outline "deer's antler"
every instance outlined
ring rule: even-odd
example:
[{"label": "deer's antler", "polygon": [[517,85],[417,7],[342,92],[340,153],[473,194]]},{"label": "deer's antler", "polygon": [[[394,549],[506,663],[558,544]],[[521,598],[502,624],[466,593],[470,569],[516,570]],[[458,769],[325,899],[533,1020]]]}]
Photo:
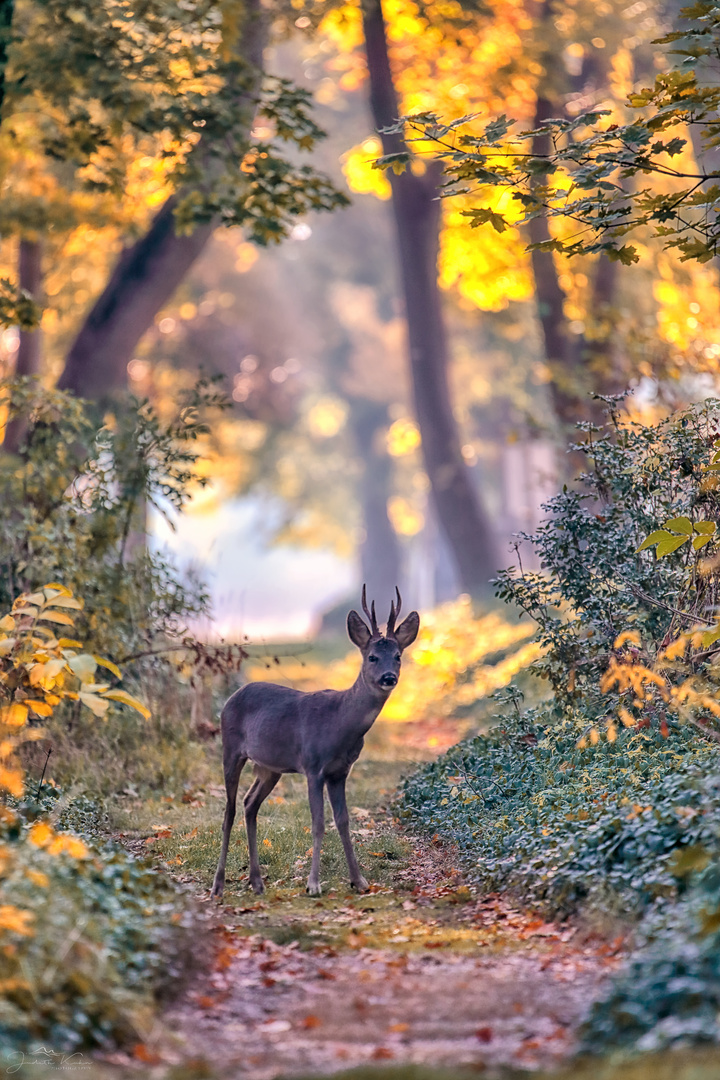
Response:
[{"label": "deer's antler", "polygon": [[396,586],[397,605],[396,606],[392,600],[391,603],[390,613],[387,624],[387,636],[390,636],[394,634],[396,620],[399,616],[402,602],[398,587]]},{"label": "deer's antler", "polygon": [[376,617],[375,606],[374,599],[372,602],[370,611],[368,609],[366,595],[366,585],[363,583],[362,598],[362,604],[363,610],[367,618],[371,625],[371,631],[373,635],[379,635],[379,630]]}]

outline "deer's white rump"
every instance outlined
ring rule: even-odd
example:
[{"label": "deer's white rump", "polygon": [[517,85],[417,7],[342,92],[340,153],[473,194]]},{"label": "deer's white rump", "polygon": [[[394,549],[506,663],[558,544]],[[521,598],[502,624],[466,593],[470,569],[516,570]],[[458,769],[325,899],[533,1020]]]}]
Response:
[{"label": "deer's white rump", "polygon": [[306,776],[312,821],[313,855],[306,891],[315,896],[321,893],[319,877],[321,845],[324,833],[324,788],[327,792],[346,857],[352,886],[363,892],[369,885],[360,871],[351,841],[345,791],[346,776],[362,750],[365,737],[399,678],[402,651],[415,640],[419,629],[419,615],[412,611],[398,628],[394,629],[401,605],[400,593],[396,589],[397,606],[392,602],[384,636],[377,625],[374,601],[369,611],[363,586],[362,605],[370,626],[353,609],[347,617],[349,639],[362,651],[362,666],[356,682],[345,691],[325,690],[307,693],[271,683],[250,683],[228,698],[221,715],[224,772],[227,798],[220,856],[211,896],[222,897],[229,840],[235,816],[239,777],[248,759],[254,764],[255,778],[243,801],[248,844],[250,885],[257,894],[264,891],[257,850],[256,822],[258,810],[284,773],[301,773]]}]

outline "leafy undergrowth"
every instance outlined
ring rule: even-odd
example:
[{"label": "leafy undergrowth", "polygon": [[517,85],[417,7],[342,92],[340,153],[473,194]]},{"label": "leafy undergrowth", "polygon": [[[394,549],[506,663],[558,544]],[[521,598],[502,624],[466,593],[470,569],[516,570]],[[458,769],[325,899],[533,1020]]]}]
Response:
[{"label": "leafy undergrowth", "polygon": [[551,723],[539,711],[503,721],[489,734],[461,743],[405,781],[399,810],[407,824],[457,845],[461,862],[473,881],[486,890],[508,890],[552,914],[566,914],[592,905],[604,911],[640,912],[659,897],[674,897],[680,888],[673,861],[678,848],[699,846],[716,851],[720,845],[720,792],[707,776],[720,770],[720,752],[688,727],[673,726],[665,738],[657,729],[624,729],[615,742],[579,749],[577,725]]},{"label": "leafy undergrowth", "polygon": [[457,843],[460,862],[480,887],[509,890],[523,902],[537,903],[549,916],[584,911],[611,912],[640,918],[636,954],[594,1006],[584,1033],[585,1048],[594,1054],[621,1046],[647,1051],[689,1042],[720,1041],[720,926],[718,853],[720,849],[720,753],[689,727],[671,727],[666,737],[654,729],[623,731],[615,742],[577,749],[577,728],[541,723],[527,716],[502,723],[497,730],[458,746],[405,781],[401,806],[406,819],[419,829]]},{"label": "leafy undergrowth", "polygon": [[191,956],[191,914],[187,900],[168,879],[114,845],[93,846],[103,819],[96,803],[84,797],[69,801],[51,786],[40,801],[17,802],[14,811],[7,810],[2,830],[2,882],[0,886],[0,1046],[5,1054],[25,1052],[44,1040],[58,1053],[137,1041],[148,1024],[156,1001],[178,986],[187,971]]},{"label": "leafy undergrowth", "polygon": [[[648,915],[641,927],[641,948],[613,982],[607,993],[594,1005],[584,1032],[584,1042],[589,1051],[596,1053],[618,1045],[634,1047],[641,1050],[657,1050],[677,1043],[720,1042],[720,868],[714,861],[702,870],[694,872],[691,886],[679,902],[669,908],[660,906]],[[702,866],[709,856],[697,850],[691,853],[692,861]]]}]

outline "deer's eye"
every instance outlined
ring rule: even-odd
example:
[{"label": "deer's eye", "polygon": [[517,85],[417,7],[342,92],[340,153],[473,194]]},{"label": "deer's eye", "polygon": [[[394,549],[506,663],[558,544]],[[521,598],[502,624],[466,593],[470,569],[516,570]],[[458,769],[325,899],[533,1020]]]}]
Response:
[{"label": "deer's eye", "polygon": [[378,657],[374,655],[372,655],[368,657],[369,662],[374,663],[378,662]]},{"label": "deer's eye", "polygon": [[394,658],[395,662],[400,662],[401,658],[400,653],[396,654]]}]

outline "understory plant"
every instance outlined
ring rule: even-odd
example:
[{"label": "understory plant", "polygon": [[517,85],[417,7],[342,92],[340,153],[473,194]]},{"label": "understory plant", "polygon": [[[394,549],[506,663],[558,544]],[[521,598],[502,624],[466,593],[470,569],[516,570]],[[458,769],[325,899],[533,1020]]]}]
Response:
[{"label": "understory plant", "polygon": [[[99,420],[87,404],[66,393],[44,388],[33,378],[4,383],[0,397],[0,416],[24,432],[17,453],[0,455],[0,498],[7,509],[0,543],[0,602],[9,607],[19,593],[32,594],[49,581],[83,596],[83,605],[74,612],[76,630],[90,655],[112,655],[127,671],[128,688],[147,703],[153,718],[148,721],[110,709],[103,725],[93,724],[77,703],[64,701],[46,724],[55,748],[51,765],[57,778],[107,795],[129,786],[183,785],[195,770],[203,770],[202,754],[194,747],[193,684],[210,671],[228,676],[239,667],[245,654],[239,646],[208,646],[194,635],[192,624],[208,615],[208,595],[204,583],[190,571],[182,572],[146,541],[146,516],[150,507],[167,516],[183,510],[194,490],[208,482],[196,468],[213,412],[226,406],[225,396],[214,381],[201,379],[161,415],[147,400],[128,398]],[[25,752],[39,772],[42,758]]]},{"label": "understory plant", "polygon": [[54,801],[58,789],[29,783],[18,752],[24,743],[43,741],[48,734],[41,726],[68,700],[76,703],[101,723],[110,709],[133,709],[146,720],[151,716],[146,706],[121,687],[122,673],[114,662],[89,651],[70,634],[84,605],[67,587],[54,583],[16,599],[10,612],[0,619],[0,926],[0,1048],[21,1051],[37,1040],[47,1040],[56,1052],[91,1046],[110,1046],[132,1037],[141,1042],[143,1018],[155,995],[180,978],[187,964],[191,915],[187,902],[172,884],[119,849],[103,844],[97,822],[101,811],[88,799]]},{"label": "understory plant", "polygon": [[456,843],[470,874],[485,888],[504,889],[556,916],[583,908],[643,917],[637,936],[643,947],[592,1013],[588,1045],[661,1046],[681,1040],[720,1038],[717,1016],[717,899],[711,895],[720,862],[720,623],[717,616],[720,597],[720,403],[710,400],[651,425],[623,418],[618,399],[606,399],[610,422],[602,433],[588,424],[582,446],[589,466],[576,487],[566,488],[547,504],[545,522],[529,540],[539,557],[540,570],[528,572],[520,563],[498,575],[497,594],[534,621],[540,655],[530,668],[550,685],[551,697],[544,706],[521,713],[517,692],[506,698],[509,708],[490,733],[460,744],[405,782],[400,810],[412,824]]}]

